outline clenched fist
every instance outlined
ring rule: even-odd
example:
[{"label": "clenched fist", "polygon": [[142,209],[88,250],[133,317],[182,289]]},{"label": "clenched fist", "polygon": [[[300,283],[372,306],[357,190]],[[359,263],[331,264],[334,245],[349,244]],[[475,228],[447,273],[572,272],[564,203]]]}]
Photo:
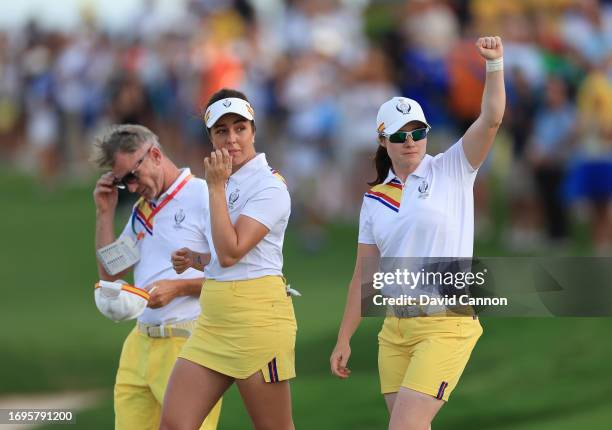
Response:
[{"label": "clenched fist", "polygon": [[171,261],[174,269],[177,274],[180,274],[190,268],[194,266],[194,253],[188,248],[182,248],[175,251],[171,255]]},{"label": "clenched fist", "polygon": [[499,36],[480,37],[476,42],[476,46],[480,55],[486,60],[494,60],[503,57],[503,47],[501,39]]}]

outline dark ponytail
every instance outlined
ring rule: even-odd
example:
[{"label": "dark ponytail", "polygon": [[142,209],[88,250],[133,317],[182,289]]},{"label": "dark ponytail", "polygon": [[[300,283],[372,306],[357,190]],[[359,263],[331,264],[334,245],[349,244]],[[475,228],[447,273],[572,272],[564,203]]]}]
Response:
[{"label": "dark ponytail", "polygon": [[387,177],[389,170],[392,166],[391,160],[389,156],[386,148],[379,144],[374,160],[374,164],[377,172],[377,177],[375,181],[367,183],[368,185],[373,186],[383,183]]}]

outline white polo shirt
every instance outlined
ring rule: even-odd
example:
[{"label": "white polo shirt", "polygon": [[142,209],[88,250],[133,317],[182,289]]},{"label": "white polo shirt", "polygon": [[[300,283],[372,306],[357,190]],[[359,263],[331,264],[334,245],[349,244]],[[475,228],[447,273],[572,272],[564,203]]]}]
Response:
[{"label": "white polo shirt", "polygon": [[[175,182],[155,201],[151,202],[151,207],[141,198],[134,207],[130,218],[121,235],[130,237],[135,241],[140,232],[142,238],[138,242],[141,258],[134,268],[134,276],[135,286],[143,288],[158,280],[191,279],[203,277],[203,273],[194,269],[189,269],[181,274],[175,272],[171,263],[171,253],[179,248],[186,247],[198,252],[206,253],[210,252],[207,237],[205,232],[208,221],[209,205],[207,184],[204,180],[191,177],[178,192],[154,217],[152,223],[148,223],[144,220],[153,207],[161,204],[191,173],[186,167]],[[174,299],[165,306],[155,309],[147,307],[138,320],[147,324],[159,324],[196,319],[200,312],[199,299],[193,296],[182,296]]]},{"label": "white polo shirt", "polygon": [[[221,267],[211,239],[211,262],[206,266],[204,274],[206,278],[222,281],[244,280],[257,278],[268,275],[282,275],[283,258],[282,251],[285,231],[288,223],[291,207],[290,197],[285,183],[281,176],[271,169],[266,160],[265,154],[259,154],[231,175],[226,186],[226,196],[229,214],[232,224],[242,215],[255,219],[269,229],[268,234],[250,251],[233,266],[225,268]],[[206,236],[212,238],[210,222],[207,226]]]},{"label": "white polo shirt", "polygon": [[459,140],[445,152],[434,157],[426,154],[417,168],[403,183],[390,171],[384,183],[373,187],[365,194],[360,216],[359,243],[377,245],[382,257],[471,257],[473,253],[474,229],[473,196],[473,186],[477,171],[469,163],[463,151],[462,140]]}]

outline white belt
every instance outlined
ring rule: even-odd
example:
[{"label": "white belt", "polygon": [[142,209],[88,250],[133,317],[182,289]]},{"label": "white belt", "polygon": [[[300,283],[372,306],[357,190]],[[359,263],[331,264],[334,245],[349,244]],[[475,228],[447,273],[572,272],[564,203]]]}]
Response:
[{"label": "white belt", "polygon": [[138,322],[137,325],[139,332],[146,336],[154,338],[182,337],[186,338],[190,337],[191,333],[197,324],[196,320],[167,324],[146,324]]}]

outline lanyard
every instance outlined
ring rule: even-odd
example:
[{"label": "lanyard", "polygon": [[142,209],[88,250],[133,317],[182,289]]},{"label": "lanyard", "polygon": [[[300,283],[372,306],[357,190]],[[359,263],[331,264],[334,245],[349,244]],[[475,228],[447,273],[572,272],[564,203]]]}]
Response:
[{"label": "lanyard", "polygon": [[[186,184],[192,177],[191,173],[185,177],[171,193],[166,196],[158,205],[154,207],[150,214],[144,217],[141,211],[140,214],[137,206],[134,210],[132,220],[132,226],[134,221],[138,217],[144,225],[146,230],[152,235],[153,229],[153,219],[161,210],[164,207],[171,201]],[[137,236],[137,242],[144,237],[144,232],[140,232]],[[151,204],[147,201],[147,205],[151,208]]]},{"label": "lanyard", "polygon": [[156,214],[161,211],[164,206],[168,204],[183,187],[187,182],[191,179],[192,175],[187,175],[181,182],[172,192],[171,194],[167,195],[161,203],[155,207],[151,213],[146,219],[147,223],[152,224],[152,221]]}]

